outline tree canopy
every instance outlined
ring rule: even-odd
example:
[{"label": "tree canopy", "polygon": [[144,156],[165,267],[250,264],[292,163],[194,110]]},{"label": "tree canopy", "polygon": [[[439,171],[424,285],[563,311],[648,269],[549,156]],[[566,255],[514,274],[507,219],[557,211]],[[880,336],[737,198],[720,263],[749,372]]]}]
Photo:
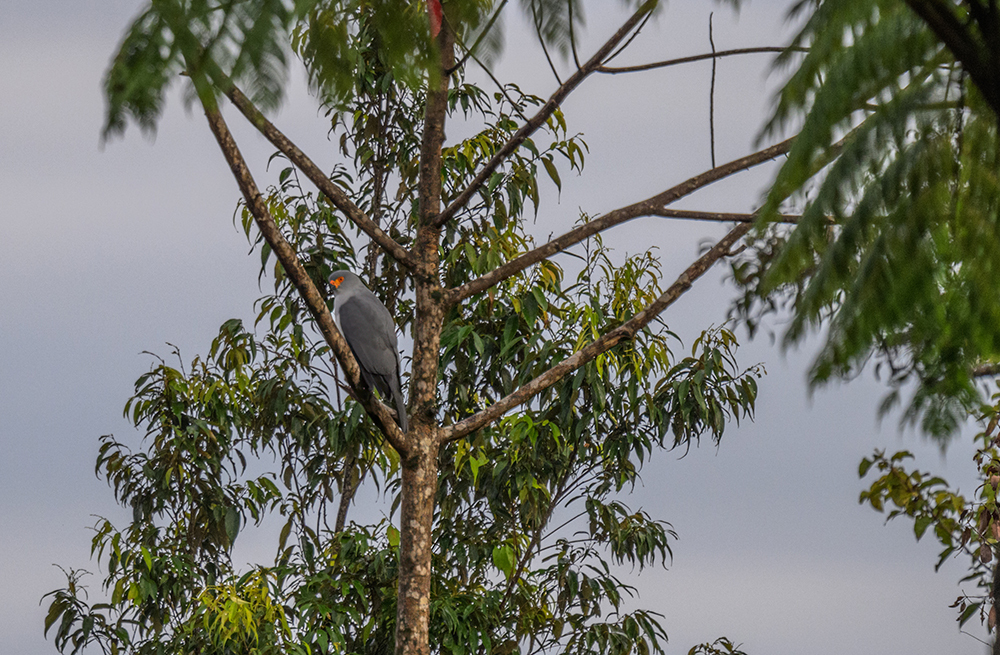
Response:
[{"label": "tree canopy", "polygon": [[[537,246],[525,228],[539,206],[541,174],[560,186],[561,172],[582,170],[588,150],[561,112],[562,101],[627,45],[656,9],[656,2],[637,2],[629,19],[585,60],[577,51],[575,33],[582,25],[582,2],[521,1],[544,47],[578,64],[548,99],[531,96],[508,82],[491,93],[465,81],[464,66],[498,53],[504,2],[284,2],[272,0],[153,0],[129,29],[107,75],[107,138],[121,133],[129,121],[154,130],[171,83],[186,79],[189,101],[199,104],[243,196],[242,224],[275,288],[259,302],[255,327],[227,320],[205,355],[189,361],[161,359],[138,381],[125,413],[146,438],[138,449],[111,436],[103,437],[96,468],[133,516],[126,528],[99,520],[92,551],[102,565],[107,602],[88,602],[77,571],[69,570],[67,587],[52,593],[47,624],[61,650],[75,652],[92,643],[112,653],[204,652],[589,653],[661,653],[666,634],[652,611],[625,609],[630,587],[615,576],[613,564],[652,566],[669,560],[672,528],[622,499],[654,450],[695,445],[703,434],[718,442],[727,424],[752,416],[762,367],[737,365],[735,336],[726,328],[706,329],[683,357],[660,315],[750,230],[751,215],[709,216],[738,224],[667,286],[652,250],[614,261],[601,241],[601,232],[640,216],[699,217],[667,206],[702,187],[787,152],[787,141],[714,168],[644,199],[592,218],[584,213],[575,229]],[[413,342],[408,378],[410,430],[401,432],[387,407],[361,382],[356,362],[330,316],[325,278],[342,267],[361,272]],[[334,132],[343,163],[323,171],[267,117],[280,100],[291,53],[302,59]],[[227,100],[274,146],[285,163],[276,187],[260,189],[219,108]],[[229,557],[239,533],[271,517],[282,521],[272,561],[241,570]],[[373,485],[392,499],[391,520],[362,524],[349,520],[352,504],[361,485]],[[444,125],[461,119],[478,126],[472,137],[446,144]],[[694,649],[703,653],[739,652],[723,639]],[[551,258],[570,250],[580,265],[569,271]]]}]

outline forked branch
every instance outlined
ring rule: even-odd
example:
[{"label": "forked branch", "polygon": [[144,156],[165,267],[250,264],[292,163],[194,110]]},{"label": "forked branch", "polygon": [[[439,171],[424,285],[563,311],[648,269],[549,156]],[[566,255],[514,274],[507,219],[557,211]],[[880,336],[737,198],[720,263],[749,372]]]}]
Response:
[{"label": "forked branch", "polygon": [[497,420],[508,411],[528,401],[540,392],[556,383],[567,375],[623,341],[629,340],[689,289],[693,283],[717,261],[727,255],[734,244],[753,228],[753,223],[748,222],[739,224],[709,250],[688,267],[669,288],[652,303],[625,323],[599,338],[489,407],[458,423],[443,429],[441,433],[442,443],[460,439]]},{"label": "forked branch", "polygon": [[496,284],[545,259],[598,233],[639,217],[666,215],[665,206],[723,178],[770,160],[787,152],[793,140],[789,138],[783,142],[702,173],[645,200],[611,211],[564,234],[531,251],[522,255],[478,278],[448,292],[448,301],[457,302],[488,289]]},{"label": "forked branch", "polygon": [[205,107],[205,114],[212,132],[235,178],[247,205],[262,235],[270,246],[314,317],[326,341],[334,352],[350,383],[361,403],[394,448],[403,455],[407,452],[405,439],[388,408],[376,399],[370,392],[366,394],[356,392],[362,388],[359,366],[348,345],[338,330],[322,296],[301,263],[294,249],[281,233],[269,211],[238,147],[217,107]]},{"label": "forked branch", "polygon": [[587,77],[600,68],[605,60],[619,43],[623,41],[629,34],[655,6],[656,2],[645,2],[622,26],[590,59],[562,84],[558,88],[541,108],[504,144],[496,152],[464,190],[460,192],[446,208],[440,212],[434,222],[434,226],[441,226],[453,217],[482,187],[496,170],[516,149],[548,120],[564,101]]},{"label": "forked branch", "polygon": [[408,268],[413,268],[414,262],[411,253],[393,239],[352,202],[345,192],[330,180],[328,176],[306,155],[263,115],[243,93],[230,80],[216,80],[221,85],[226,95],[254,127],[306,175],[309,180],[328,198],[331,203],[364,232],[388,254]]}]

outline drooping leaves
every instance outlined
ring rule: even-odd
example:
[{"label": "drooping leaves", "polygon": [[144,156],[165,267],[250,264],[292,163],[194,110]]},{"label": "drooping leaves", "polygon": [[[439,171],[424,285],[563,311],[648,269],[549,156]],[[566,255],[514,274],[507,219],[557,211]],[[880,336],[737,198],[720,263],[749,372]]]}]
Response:
[{"label": "drooping leaves", "polygon": [[810,372],[813,384],[856,373],[874,356],[894,388],[883,407],[892,407],[905,383],[915,382],[904,416],[934,436],[948,436],[982,400],[973,380],[974,365],[1000,357],[1000,302],[992,289],[999,273],[996,256],[1000,242],[1000,197],[995,179],[996,121],[949,52],[905,3],[894,0],[819,2],[792,44],[808,48],[780,95],[768,133],[801,122],[799,134],[762,208],[761,221],[765,226],[784,205],[802,206],[802,218],[792,230],[772,226],[761,234],[756,255],[737,265],[736,274],[750,289],[739,310],[753,321],[787,301],[794,315],[784,338],[792,344],[827,326],[826,340]]}]

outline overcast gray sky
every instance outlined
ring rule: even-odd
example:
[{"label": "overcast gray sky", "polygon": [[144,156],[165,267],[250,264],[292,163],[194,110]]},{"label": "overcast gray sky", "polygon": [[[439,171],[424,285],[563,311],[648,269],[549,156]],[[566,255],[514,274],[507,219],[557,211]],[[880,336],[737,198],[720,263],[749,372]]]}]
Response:
[{"label": "overcast gray sky", "polygon": [[[100,149],[101,77],[124,27],[142,4],[137,0],[4,0],[0,13],[0,393],[0,652],[32,655],[55,652],[42,636],[43,594],[64,582],[55,564],[97,570],[89,558],[91,514],[126,520],[107,487],[92,475],[99,435],[112,432],[121,438],[135,438],[120,415],[135,378],[150,367],[146,350],[166,354],[173,343],[188,357],[204,352],[223,320],[252,317],[258,264],[231,220],[239,193],[199,114],[187,114],[175,93],[153,142],[134,131]],[[879,430],[874,411],[884,390],[869,376],[809,395],[803,379],[812,350],[783,354],[765,338],[740,350],[742,363],[766,363],[756,422],[728,432],[719,450],[705,446],[683,458],[663,453],[648,466],[633,502],[672,524],[680,535],[671,569],[648,571],[633,579],[645,606],[663,613],[671,654],[685,654],[692,645],[726,634],[753,655],[979,653],[985,649],[972,636],[960,634],[948,605],[959,595],[963,561],[949,562],[935,575],[936,543],[915,542],[909,522],[883,523],[883,517],[858,504],[857,463],[875,447],[914,450],[920,467],[940,472],[969,492],[974,484],[969,438],[954,444],[943,459],[935,445],[888,422]],[[571,128],[584,132],[591,151],[583,178],[565,177],[560,202],[549,187],[535,229],[541,239],[573,222],[581,208],[595,214],[653,194],[709,166],[707,116],[710,63],[633,76],[591,79],[565,106]],[[789,35],[783,19],[789,0],[751,0],[738,17],[709,1],[675,0],[622,60],[637,63],[706,51],[708,14],[715,9],[715,41],[718,49],[786,43]],[[717,85],[717,158],[720,163],[750,152],[779,77],[769,73],[769,55],[720,61]],[[720,226],[649,219],[618,228],[607,240],[624,253],[657,245],[669,280],[698,254],[699,243],[724,233]],[[733,293],[718,270],[664,315],[671,328],[689,340],[701,327],[723,321]],[[335,161],[323,121],[297,76],[290,99],[276,121],[325,166]],[[685,207],[749,212],[759,200],[773,165],[710,188],[685,202]],[[521,42],[509,49],[500,74],[541,96],[554,87],[538,51]],[[593,2],[585,50],[617,26],[616,2]],[[247,129],[235,129],[252,167],[262,176],[271,148]],[[967,632],[984,639],[986,631],[971,623]]]}]

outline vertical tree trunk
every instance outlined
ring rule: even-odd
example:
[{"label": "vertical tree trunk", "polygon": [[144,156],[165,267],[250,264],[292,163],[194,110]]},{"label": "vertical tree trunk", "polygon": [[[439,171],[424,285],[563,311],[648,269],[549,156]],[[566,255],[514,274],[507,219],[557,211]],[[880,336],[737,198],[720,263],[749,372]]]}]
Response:
[{"label": "vertical tree trunk", "polygon": [[437,444],[435,439],[420,438],[420,444],[409,457],[402,462],[402,496],[400,526],[401,539],[400,544],[399,580],[395,637],[395,654],[427,655],[429,651],[429,620],[432,538],[432,527],[437,479]]},{"label": "vertical tree trunk", "polygon": [[440,54],[438,69],[430,71],[420,161],[418,232],[413,249],[415,263],[416,315],[414,325],[414,346],[409,387],[411,427],[406,439],[408,448],[402,462],[401,531],[395,655],[429,655],[429,618],[434,500],[437,488],[437,460],[440,443],[440,430],[437,424],[436,394],[439,370],[440,339],[444,315],[444,299],[440,285],[439,260],[440,230],[432,223],[441,208],[442,172],[441,148],[443,144],[449,82],[448,72],[454,61],[454,37],[445,19],[435,40]]}]

